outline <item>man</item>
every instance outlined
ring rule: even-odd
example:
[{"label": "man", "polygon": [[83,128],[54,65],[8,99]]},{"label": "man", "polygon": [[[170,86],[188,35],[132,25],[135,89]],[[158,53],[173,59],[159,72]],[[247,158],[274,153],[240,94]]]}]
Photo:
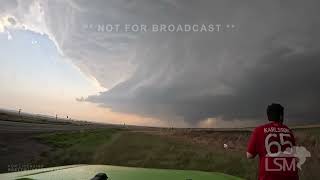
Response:
[{"label": "man", "polygon": [[283,124],[284,108],[280,104],[270,104],[267,109],[267,115],[270,123],[255,128],[250,138],[248,143],[247,154],[248,159],[254,158],[257,154],[259,157],[259,180],[297,180],[299,179],[296,166],[297,160],[293,156],[293,150],[291,149],[295,144],[295,140],[291,130],[287,126]]}]

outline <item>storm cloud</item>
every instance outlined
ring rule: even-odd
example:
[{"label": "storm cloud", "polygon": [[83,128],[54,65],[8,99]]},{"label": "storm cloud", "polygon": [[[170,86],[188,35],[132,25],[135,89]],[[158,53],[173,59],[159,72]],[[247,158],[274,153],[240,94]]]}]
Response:
[{"label": "storm cloud", "polygon": [[[320,4],[317,0],[263,1],[196,0],[192,1],[178,0],[120,0],[98,1],[29,1],[29,7],[39,8],[27,8],[22,12],[18,9],[23,9],[20,0],[15,4],[10,1],[10,8],[15,10],[4,13],[15,18],[16,22],[27,26],[38,27],[39,31],[49,35],[63,55],[68,58],[86,74],[93,77],[107,90],[80,100],[92,102],[110,108],[114,111],[135,114],[162,119],[181,118],[193,126],[209,118],[220,118],[224,120],[254,120],[265,119],[265,109],[268,104],[277,101],[286,107],[288,118],[297,121],[314,121],[319,119],[320,93],[320,46],[319,39],[320,25],[318,8]],[[224,27],[228,24],[236,26],[230,30],[225,28],[218,32],[102,32],[87,27],[91,25],[95,26],[101,24],[220,24]],[[38,18],[37,22],[20,14],[28,14]]]}]

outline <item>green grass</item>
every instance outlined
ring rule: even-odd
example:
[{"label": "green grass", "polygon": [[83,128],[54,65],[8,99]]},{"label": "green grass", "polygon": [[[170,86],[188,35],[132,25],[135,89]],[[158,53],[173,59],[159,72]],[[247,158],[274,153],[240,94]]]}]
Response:
[{"label": "green grass", "polygon": [[223,150],[211,150],[204,146],[155,135],[110,129],[97,131],[50,134],[44,134],[36,138],[41,141],[48,144],[54,148],[51,151],[43,154],[43,158],[40,163],[50,166],[54,166],[83,163],[88,164],[106,164],[133,167],[143,167],[150,168],[171,169],[196,170],[220,172],[248,179],[254,179],[255,177],[256,166],[254,161],[245,160],[242,152],[238,152],[232,151],[228,152]]},{"label": "green grass", "polygon": [[[248,179],[256,179],[257,175],[258,157],[254,160],[248,160],[245,158],[246,144],[250,133],[246,132],[210,132],[195,134],[189,136],[188,132],[178,135],[185,138],[176,138],[172,135],[165,136],[161,135],[140,133],[122,130],[110,129],[104,130],[46,134],[37,137],[38,140],[51,146],[52,150],[43,154],[43,158],[38,163],[48,166],[57,166],[82,163],[89,164],[104,164],[124,166],[166,169],[197,170],[215,172],[220,172]],[[320,128],[313,128],[311,129],[299,129],[295,130],[298,145],[304,146],[310,151],[312,155],[303,166],[300,176],[302,180],[307,179],[316,179],[320,177],[318,169],[320,165],[320,158],[319,154],[320,146]],[[225,142],[232,143],[235,149],[225,150],[220,146]]]},{"label": "green grass", "polygon": [[75,132],[63,133],[54,133],[38,135],[36,138],[40,140],[45,143],[52,145],[55,147],[60,148],[67,148],[75,146],[79,147],[81,149],[89,149],[101,144],[108,142],[116,131],[115,129],[110,129],[108,130],[84,131]]},{"label": "green grass", "polygon": [[52,133],[39,135],[35,137],[38,140],[43,143],[51,146],[52,150],[48,152],[43,152],[42,156],[43,158],[39,161],[47,166],[55,166],[71,164],[84,163],[88,163],[92,162],[92,156],[96,150],[99,146],[108,144],[108,142],[112,140],[113,135],[117,133],[118,131],[114,129],[109,130],[81,131],[76,132],[60,133]]}]

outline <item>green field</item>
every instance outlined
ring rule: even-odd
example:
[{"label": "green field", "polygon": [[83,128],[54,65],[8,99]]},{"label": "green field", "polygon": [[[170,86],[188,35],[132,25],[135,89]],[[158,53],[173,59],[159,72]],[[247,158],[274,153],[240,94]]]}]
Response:
[{"label": "green field", "polygon": [[51,151],[43,154],[43,158],[38,163],[47,166],[56,166],[72,164],[106,164],[123,166],[168,169],[200,170],[205,171],[220,172],[248,179],[252,176],[255,176],[256,167],[255,166],[256,161],[249,161],[245,159],[242,152],[238,153],[234,151],[227,152],[221,149],[212,150],[203,145],[197,145],[192,143],[169,138],[157,135],[120,130],[111,129],[107,130],[65,133],[60,133],[46,134],[35,137],[42,142],[48,144],[53,147]]},{"label": "green field", "polygon": [[[46,144],[51,147],[51,150],[43,153],[41,158],[33,163],[42,164],[47,167],[76,164],[101,164],[121,166],[163,169],[196,170],[211,172],[219,172],[247,179],[256,179],[257,175],[257,166],[258,160],[247,160],[245,157],[246,145],[250,132],[242,131],[218,132],[204,131],[168,130],[155,133],[145,132],[139,132],[122,129],[106,129],[102,130],[98,130],[57,133],[49,133],[38,135],[35,138],[42,143]],[[299,129],[294,131],[297,137],[298,144],[306,147],[311,153],[314,158],[309,158],[303,166],[303,170],[300,174],[301,179],[314,179],[320,177],[318,169],[320,164],[320,160],[318,155],[320,138],[319,137],[320,128],[315,128],[311,129]],[[227,142],[232,147],[227,150],[222,148],[223,142]]]}]

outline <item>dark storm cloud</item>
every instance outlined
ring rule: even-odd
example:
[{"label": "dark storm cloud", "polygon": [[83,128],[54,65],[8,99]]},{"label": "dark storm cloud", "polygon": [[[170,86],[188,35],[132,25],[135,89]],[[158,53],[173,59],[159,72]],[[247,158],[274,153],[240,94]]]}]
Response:
[{"label": "dark storm cloud", "polygon": [[316,121],[320,114],[318,107],[320,106],[320,75],[319,71],[320,63],[320,53],[316,51],[302,54],[290,55],[291,51],[287,49],[280,49],[264,57],[260,64],[253,69],[249,70],[245,76],[245,80],[235,84],[235,93],[228,95],[185,97],[179,100],[179,93],[185,90],[182,88],[170,89],[153,94],[149,92],[156,92],[156,89],[147,89],[139,95],[133,96],[136,98],[122,99],[117,97],[116,92],[122,88],[127,89],[124,84],[115,87],[113,91],[104,93],[98,96],[89,97],[89,101],[101,103],[110,102],[112,109],[122,112],[138,113],[148,116],[152,116],[157,115],[161,117],[161,111],[169,112],[173,112],[181,116],[190,121],[198,121],[210,117],[221,117],[226,120],[235,119],[255,119],[264,118],[266,106],[272,102],[281,102],[286,108],[288,118],[296,120]]},{"label": "dark storm cloud", "polygon": [[[154,35],[149,37],[148,42],[144,41],[146,48],[140,49],[138,58],[143,60],[131,78],[119,84],[108,91],[95,96],[90,96],[86,100],[111,108],[115,111],[131,113],[158,118],[180,116],[192,124],[196,124],[202,120],[209,118],[221,118],[225,120],[241,119],[246,120],[254,120],[265,119],[265,107],[272,102],[279,102],[286,107],[288,119],[299,121],[315,121],[320,117],[320,111],[316,109],[320,104],[320,86],[319,37],[318,33],[320,29],[318,18],[319,14],[314,7],[318,2],[308,1],[305,5],[293,0],[286,5],[273,2],[254,4],[244,7],[239,4],[231,6],[233,11],[228,11],[229,15],[222,12],[204,13],[203,19],[220,19],[237,22],[240,27],[238,31],[228,34],[179,34],[160,36]],[[230,10],[230,4],[217,4]]]}]

